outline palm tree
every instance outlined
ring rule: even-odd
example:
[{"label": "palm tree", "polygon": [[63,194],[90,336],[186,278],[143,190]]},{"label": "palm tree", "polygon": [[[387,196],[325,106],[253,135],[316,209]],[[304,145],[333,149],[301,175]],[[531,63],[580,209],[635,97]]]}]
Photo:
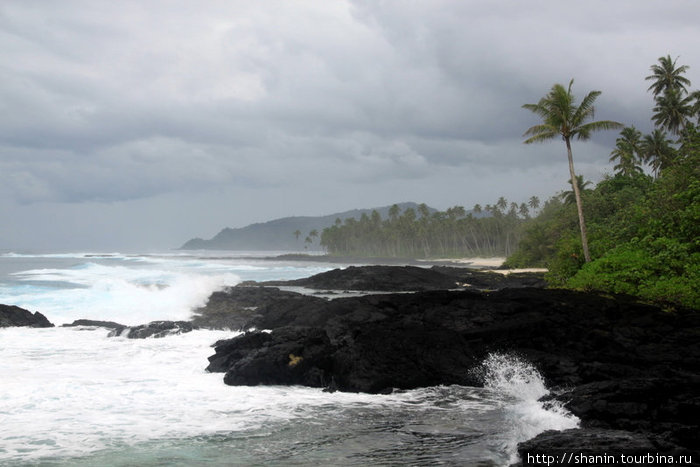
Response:
[{"label": "palm tree", "polygon": [[425,203],[421,203],[418,207],[418,210],[422,218],[428,219],[429,215],[430,215],[430,211],[428,207]]},{"label": "palm tree", "polygon": [[502,195],[497,201],[495,205],[500,211],[504,212],[509,203],[507,201]]},{"label": "palm tree", "polygon": [[528,202],[528,205],[534,210],[538,209],[540,205],[540,201],[538,197],[536,196],[532,196]]},{"label": "palm tree", "polygon": [[[571,139],[575,137],[580,140],[588,140],[593,131],[616,129],[624,126],[618,122],[606,120],[586,122],[594,117],[594,102],[602,91],[590,91],[577,107],[571,89],[574,82],[572,78],[567,89],[561,84],[554,84],[549,93],[536,104],[526,104],[522,107],[533,112],[542,118],[543,123],[529,128],[522,136],[531,136],[523,142],[527,143],[542,142],[561,136],[566,145],[571,180],[576,179],[571,148]],[[586,263],[591,261],[580,193],[577,185],[573,184],[578,213],[583,253]]]},{"label": "palm tree", "polygon": [[691,99],[693,100],[692,109],[691,108],[692,113],[696,118],[698,122],[699,125],[700,123],[700,90],[697,90],[690,94]]},{"label": "palm tree", "polygon": [[661,170],[669,166],[672,162],[675,156],[675,151],[671,145],[672,141],[666,137],[666,133],[659,129],[655,129],[651,134],[645,135],[642,144],[642,152],[645,162],[649,163],[654,173],[657,178]]},{"label": "palm tree", "polygon": [[618,173],[627,176],[643,172],[639,162],[641,162],[642,144],[641,133],[632,126],[624,128],[619,135],[621,135],[616,141],[616,148],[611,152],[610,161],[618,160],[618,163],[613,167]]},{"label": "palm tree", "polygon": [[690,80],[681,75],[687,71],[688,67],[684,65],[676,68],[676,60],[671,60],[670,54],[665,57],[658,57],[659,64],[651,66],[652,75],[646,77],[645,80],[654,80],[648,90],[653,92],[655,97],[663,94],[668,90],[674,89],[679,91],[682,95],[688,93],[686,86],[691,86]]},{"label": "palm tree", "polygon": [[521,203],[519,207],[519,215],[524,219],[528,219],[530,216],[528,205],[525,203]]},{"label": "palm tree", "polygon": [[297,229],[297,230],[294,231],[293,234],[295,237],[298,244],[298,242],[299,238],[301,234],[301,231]]},{"label": "palm tree", "polygon": [[656,105],[653,109],[654,113],[652,119],[656,126],[667,130],[675,135],[679,135],[689,122],[689,119],[693,112],[693,96],[683,97],[681,91],[674,88],[665,90],[664,94],[656,98]]},{"label": "palm tree", "polygon": [[390,208],[388,212],[388,214],[391,220],[394,221],[397,219],[400,213],[400,209],[398,205],[397,204],[393,204]]},{"label": "palm tree", "polygon": [[[569,205],[576,203],[576,198],[574,190],[562,192],[560,196],[564,204]],[[588,187],[592,185],[592,182],[583,180],[583,176],[577,175],[576,177],[577,185],[579,193],[582,193],[586,191],[590,191]],[[567,182],[571,185],[572,183],[571,179]]]}]

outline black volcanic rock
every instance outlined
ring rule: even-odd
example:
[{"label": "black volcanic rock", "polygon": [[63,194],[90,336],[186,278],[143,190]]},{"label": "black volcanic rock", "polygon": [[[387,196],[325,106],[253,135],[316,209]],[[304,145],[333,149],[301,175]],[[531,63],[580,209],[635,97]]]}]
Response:
[{"label": "black volcanic rock", "polygon": [[77,327],[81,326],[92,327],[101,327],[109,329],[118,330],[120,332],[128,326],[122,324],[110,321],[93,320],[85,319],[78,319],[69,324],[63,324],[62,327]]},{"label": "black volcanic rock", "polygon": [[39,328],[54,327],[43,314],[37,312],[33,313],[25,309],[16,306],[0,304],[0,327],[30,327]]},{"label": "black volcanic rock", "polygon": [[[670,365],[690,371],[698,368],[698,343],[692,341],[700,329],[698,315],[691,312],[668,313],[648,305],[562,290],[508,289],[490,293],[435,291],[406,294],[391,294],[309,301],[281,301],[264,307],[260,316],[251,322],[259,328],[276,330],[290,325],[323,328],[339,352],[350,352],[355,360],[370,359],[376,363],[396,358],[396,352],[402,347],[396,341],[404,335],[405,358],[413,360],[409,355],[428,355],[440,339],[449,339],[468,359],[457,359],[459,367],[443,373],[435,370],[435,379],[445,384],[465,381],[448,376],[463,373],[493,351],[516,351],[539,367],[551,385],[578,385],[596,381],[658,374]],[[381,377],[394,387],[411,388],[403,371]],[[344,390],[373,391],[369,386],[349,384]],[[364,343],[363,335],[378,335],[366,341],[381,341],[373,346]],[[338,381],[347,376],[335,375]]]},{"label": "black volcanic rock", "polygon": [[298,384],[315,387],[325,387],[331,382],[324,379],[331,371],[331,360],[329,350],[332,346],[323,329],[304,327],[285,327],[274,333],[250,332],[231,340],[219,342],[217,346],[217,353],[210,358],[209,371],[226,371],[224,382],[231,385],[279,384],[294,385]]},{"label": "black volcanic rock", "polygon": [[409,291],[451,289],[457,287],[455,279],[447,275],[432,269],[413,266],[351,266],[344,269],[336,269],[306,278],[282,282],[281,284],[300,286],[316,289],[372,291]]},{"label": "black volcanic rock", "polygon": [[342,269],[336,269],[300,279],[284,281],[269,281],[259,284],[271,286],[297,286],[320,290],[384,291],[389,292],[412,291],[443,290],[469,288],[480,290],[497,290],[505,288],[542,287],[546,286],[543,273],[531,272],[504,274],[461,267],[435,266],[429,267],[372,265],[370,266],[352,266]]},{"label": "black volcanic rock", "polygon": [[[520,461],[510,467],[530,466],[573,465],[591,465],[598,466],[614,464],[622,464],[621,455],[630,456],[643,456],[649,454],[656,455],[660,450],[646,435],[616,430],[592,429],[585,430],[579,429],[569,429],[561,431],[548,430],[532,439],[519,444],[518,449]],[[642,465],[655,465],[651,463]]]},{"label": "black volcanic rock", "polygon": [[453,280],[461,285],[480,290],[498,290],[506,288],[522,288],[527,287],[544,288],[546,285],[543,272],[511,272],[506,274],[490,271],[486,271],[461,267],[433,266],[431,269],[454,279]]},{"label": "black volcanic rock", "polygon": [[114,329],[109,336],[123,336],[132,339],[139,339],[151,337],[158,338],[190,332],[198,328],[190,322],[186,321],[154,321],[144,325]]},{"label": "black volcanic rock", "polygon": [[206,305],[195,310],[192,320],[193,325],[201,328],[243,330],[255,326],[260,327],[259,321],[269,306],[296,307],[303,305],[308,306],[314,303],[322,303],[326,300],[293,292],[283,291],[275,287],[249,286],[240,284],[221,291],[215,292],[210,296]]},{"label": "black volcanic rock", "polygon": [[[582,419],[585,430],[622,430],[642,433],[663,453],[699,445],[700,313],[689,309],[670,312],[623,297],[609,297],[563,290],[524,288],[490,292],[444,291],[370,295],[329,300],[289,298],[262,305],[250,324],[272,333],[252,332],[218,344],[208,370],[224,372],[226,384],[299,384],[343,390],[375,393],[442,384],[481,385],[473,370],[491,353],[514,353],[528,360],[543,374],[549,387],[562,388],[555,392],[571,411]],[[293,368],[286,366],[294,359],[290,355],[303,357],[306,364]]]}]

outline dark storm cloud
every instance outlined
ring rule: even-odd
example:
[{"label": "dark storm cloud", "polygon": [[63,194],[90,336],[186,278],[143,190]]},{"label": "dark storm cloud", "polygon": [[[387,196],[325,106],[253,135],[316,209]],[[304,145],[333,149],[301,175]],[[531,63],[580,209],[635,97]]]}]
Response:
[{"label": "dark storm cloud", "polygon": [[[700,64],[695,19],[700,13],[700,4],[692,1],[643,2],[466,1],[450,0],[407,2],[402,0],[337,2],[293,1],[132,1],[4,2],[0,9],[0,195],[5,205],[20,203],[28,214],[37,202],[36,215],[69,203],[103,204],[127,202],[143,218],[165,199],[195,208],[186,198],[240,213],[236,221],[263,220],[303,205],[311,214],[413,199],[445,207],[458,203],[486,202],[499,191],[508,197],[545,196],[563,187],[567,178],[561,149],[556,143],[523,147],[521,133],[537,121],[520,106],[538,100],[555,83],[575,78],[574,92],[580,96],[592,89],[602,90],[596,117],[623,121],[648,132],[651,101],[643,78],[658,57],[670,53],[692,67],[689,78],[698,84]],[[599,178],[608,169],[607,158],[616,135],[611,133],[574,148],[578,166],[586,178]],[[255,199],[259,217],[254,218],[242,199]],[[80,208],[71,208],[71,218],[79,219]]]}]

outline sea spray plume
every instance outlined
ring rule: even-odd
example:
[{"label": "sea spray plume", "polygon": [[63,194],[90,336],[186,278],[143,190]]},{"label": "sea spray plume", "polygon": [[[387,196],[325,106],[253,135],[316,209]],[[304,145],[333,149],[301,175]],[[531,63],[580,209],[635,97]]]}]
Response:
[{"label": "sea spray plume", "polygon": [[480,378],[486,388],[506,397],[503,413],[510,431],[504,434],[503,450],[511,456],[510,462],[517,462],[517,444],[533,437],[547,430],[561,430],[579,427],[579,419],[570,413],[557,401],[544,403],[541,399],[549,393],[542,376],[532,364],[514,354],[491,353],[474,371],[476,376]]},{"label": "sea spray plume", "polygon": [[25,285],[23,293],[4,298],[0,290],[0,304],[10,300],[27,309],[39,310],[55,323],[69,323],[77,319],[116,320],[127,325],[136,325],[156,320],[186,320],[190,318],[193,310],[205,304],[211,293],[224,287],[241,282],[238,275],[227,271],[222,267],[197,268],[178,263],[150,264],[139,267],[132,267],[121,264],[105,264],[89,261],[64,268],[27,270],[11,274],[13,278]]},{"label": "sea spray plume", "polygon": [[533,365],[514,354],[490,353],[480,366],[483,385],[487,388],[500,391],[519,399],[538,399],[548,394],[543,378]]}]

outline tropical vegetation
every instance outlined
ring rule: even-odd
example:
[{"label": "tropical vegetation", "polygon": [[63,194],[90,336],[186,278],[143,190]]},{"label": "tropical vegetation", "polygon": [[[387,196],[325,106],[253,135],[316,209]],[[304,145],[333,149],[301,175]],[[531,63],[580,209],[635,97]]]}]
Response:
[{"label": "tropical vegetation", "polygon": [[349,218],[344,221],[337,219],[335,225],[323,230],[320,243],[331,255],[377,257],[399,257],[426,258],[485,255],[490,256],[503,256],[512,253],[520,240],[521,226],[539,206],[539,199],[535,195],[526,203],[510,203],[502,196],[493,204],[481,205],[477,204],[468,213],[463,206],[455,206],[443,211],[432,212],[424,203],[415,210],[410,208],[401,212],[397,205],[392,206],[386,219],[374,210],[370,215],[364,214],[359,219]]},{"label": "tropical vegetation", "polygon": [[523,223],[520,246],[506,261],[507,266],[543,266],[549,268],[547,278],[550,285],[633,295],[648,300],[700,308],[700,134],[696,125],[700,122],[700,92],[688,90],[692,83],[683,75],[689,67],[676,65],[670,56],[662,57],[651,68],[652,74],[645,78],[653,82],[649,88],[655,98],[651,120],[655,127],[647,136],[632,126],[622,129],[609,158],[614,164],[614,175],[609,175],[593,189],[581,192],[589,233],[591,262],[585,261],[583,247],[577,235],[577,215],[572,206],[556,198],[548,201],[538,217]]},{"label": "tropical vegetation", "polygon": [[530,136],[525,140],[526,144],[551,140],[560,136],[564,141],[566,146],[570,176],[570,182],[572,186],[577,209],[584,260],[589,263],[591,259],[589,249],[581,193],[578,184],[571,182],[577,179],[575,172],[571,146],[571,139],[588,140],[593,131],[614,129],[624,126],[617,122],[607,120],[595,121],[590,121],[594,115],[594,103],[601,91],[590,91],[577,106],[572,92],[573,78],[566,89],[562,84],[554,84],[549,93],[536,104],[526,104],[522,107],[531,111],[542,118],[543,123],[530,127],[523,136]]},{"label": "tropical vegetation", "polygon": [[[693,90],[686,76],[687,66],[679,66],[668,54],[651,67],[652,74],[646,77],[653,99],[650,120],[653,126],[646,135],[635,127],[608,120],[593,121],[594,104],[601,91],[590,91],[578,104],[572,92],[573,81],[566,87],[557,83],[538,103],[522,106],[541,117],[541,123],[526,130],[526,144],[560,138],[565,142],[569,167],[570,190],[559,193],[542,203],[536,196],[520,204],[500,198],[493,204],[475,205],[468,211],[460,205],[437,213],[423,204],[416,210],[393,207],[385,218],[374,212],[357,219],[339,220],[320,234],[320,244],[332,255],[388,257],[406,257],[507,256],[506,267],[546,267],[549,286],[629,294],[649,301],[700,308],[700,119],[700,91]],[[587,140],[594,131],[622,128],[608,157],[614,170],[595,186],[574,172],[571,139]],[[307,236],[307,243],[319,233]]]}]

